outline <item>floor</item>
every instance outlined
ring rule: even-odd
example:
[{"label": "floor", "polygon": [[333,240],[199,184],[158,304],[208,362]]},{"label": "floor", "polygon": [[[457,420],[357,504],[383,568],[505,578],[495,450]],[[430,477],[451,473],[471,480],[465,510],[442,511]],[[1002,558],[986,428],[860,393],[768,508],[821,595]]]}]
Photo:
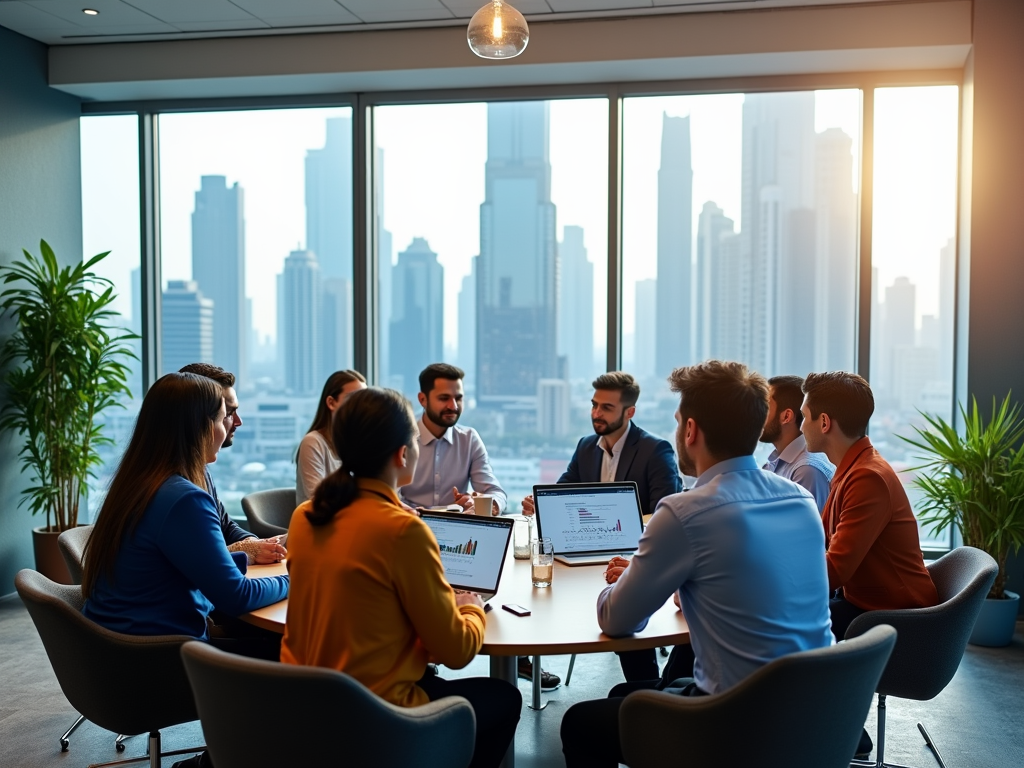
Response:
[{"label": "floor", "polygon": [[[938,766],[915,726],[924,721],[948,768],[1005,768],[1024,765],[1024,624],[1019,624],[1014,641],[1008,648],[990,649],[969,646],[956,676],[942,693],[930,702],[889,699],[886,756],[890,761],[926,768]],[[60,754],[58,738],[77,716],[62,695],[27,612],[17,599],[0,601],[0,768],[76,768],[121,757],[114,751],[113,735],[86,722],[71,738],[71,749]],[[560,748],[559,725],[564,710],[577,701],[604,696],[621,677],[616,656],[609,654],[578,656],[570,685],[543,696],[549,706],[539,713],[524,707],[516,741],[518,768],[563,768]],[[164,749],[186,748],[203,742],[199,724],[189,724],[164,731]],[[460,672],[442,671],[445,676],[487,675],[489,666],[484,656]],[[546,657],[543,668],[565,677],[570,657]],[[129,738],[126,756],[144,753],[144,737]],[[111,685],[125,688],[126,695],[138,694],[137,681],[111,680]],[[875,712],[872,708],[866,727],[874,738]],[[520,682],[525,702],[530,700],[529,682]],[[163,765],[168,768],[174,760],[167,758]]]}]

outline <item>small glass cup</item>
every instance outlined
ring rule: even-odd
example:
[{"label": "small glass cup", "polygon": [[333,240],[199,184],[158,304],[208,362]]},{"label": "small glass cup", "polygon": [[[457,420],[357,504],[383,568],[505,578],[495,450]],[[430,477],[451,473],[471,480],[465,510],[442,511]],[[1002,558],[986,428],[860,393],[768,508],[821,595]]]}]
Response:
[{"label": "small glass cup", "polygon": [[531,544],[531,569],[533,587],[544,588],[550,587],[552,583],[554,554],[552,540],[546,537],[533,540]]},{"label": "small glass cup", "polygon": [[529,518],[525,516],[514,516],[513,539],[513,555],[515,559],[522,560],[529,560],[531,556],[532,527]]}]

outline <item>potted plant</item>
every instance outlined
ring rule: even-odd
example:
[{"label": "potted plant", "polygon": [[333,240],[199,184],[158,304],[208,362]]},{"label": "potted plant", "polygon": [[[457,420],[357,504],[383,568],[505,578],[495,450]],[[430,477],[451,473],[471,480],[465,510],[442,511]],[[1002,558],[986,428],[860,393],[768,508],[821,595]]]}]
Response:
[{"label": "potted plant", "polygon": [[992,417],[983,421],[974,398],[969,413],[961,404],[960,409],[965,426],[962,434],[940,418],[924,415],[928,429],[915,428],[917,439],[903,438],[924,453],[925,464],[917,468],[923,471],[914,482],[925,496],[921,522],[941,532],[955,525],[965,544],[984,550],[996,560],[999,570],[970,640],[973,644],[995,646],[1007,645],[1012,638],[1019,605],[1019,595],[1005,590],[1007,554],[1018,552],[1024,540],[1024,446],[1024,421],[1020,405],[1012,403],[1008,393],[999,406],[993,397]]},{"label": "potted plant", "polygon": [[113,283],[91,271],[107,252],[75,265],[61,268],[51,247],[41,240],[39,258],[24,250],[24,259],[0,268],[0,277],[5,288],[0,295],[0,309],[14,319],[15,330],[0,349],[0,365],[5,371],[5,403],[0,413],[0,429],[10,430],[25,438],[18,455],[23,469],[31,476],[19,505],[27,503],[32,513],[45,513],[46,525],[33,531],[37,568],[55,580],[67,583],[70,579],[55,542],[59,533],[78,524],[78,512],[94,467],[101,463],[97,447],[113,442],[103,435],[96,416],[129,393],[127,386],[127,359],[135,357],[126,343],[137,336],[112,326]]}]

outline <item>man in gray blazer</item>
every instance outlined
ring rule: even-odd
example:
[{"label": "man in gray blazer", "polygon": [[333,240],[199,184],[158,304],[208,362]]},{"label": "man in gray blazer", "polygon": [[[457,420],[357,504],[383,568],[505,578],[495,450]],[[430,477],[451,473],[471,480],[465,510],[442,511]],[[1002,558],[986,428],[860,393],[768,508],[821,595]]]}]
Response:
[{"label": "man in gray blazer", "polygon": [[[557,483],[583,483],[632,481],[637,484],[642,515],[652,514],[661,499],[682,490],[674,449],[670,443],[645,431],[631,421],[641,389],[632,375],[619,371],[602,374],[594,382],[591,416],[595,434],[581,439],[566,470]],[[620,663],[627,681],[649,680],[659,676],[655,650],[620,652]],[[528,495],[523,501],[523,512],[528,516],[534,514],[534,499]]]}]

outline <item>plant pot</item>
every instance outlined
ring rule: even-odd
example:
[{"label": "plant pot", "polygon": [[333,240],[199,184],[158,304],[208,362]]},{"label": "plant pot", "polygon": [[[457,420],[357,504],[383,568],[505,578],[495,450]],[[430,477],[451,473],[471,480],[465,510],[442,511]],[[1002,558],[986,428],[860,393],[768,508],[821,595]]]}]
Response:
[{"label": "plant pot", "polygon": [[995,647],[1002,647],[1008,645],[1013,638],[1019,605],[1020,597],[1017,593],[1004,590],[1007,599],[985,599],[973,631],[969,639],[969,643],[980,646]]},{"label": "plant pot", "polygon": [[44,526],[32,529],[36,570],[53,581],[62,584],[72,584],[71,577],[58,546],[59,533]]}]

